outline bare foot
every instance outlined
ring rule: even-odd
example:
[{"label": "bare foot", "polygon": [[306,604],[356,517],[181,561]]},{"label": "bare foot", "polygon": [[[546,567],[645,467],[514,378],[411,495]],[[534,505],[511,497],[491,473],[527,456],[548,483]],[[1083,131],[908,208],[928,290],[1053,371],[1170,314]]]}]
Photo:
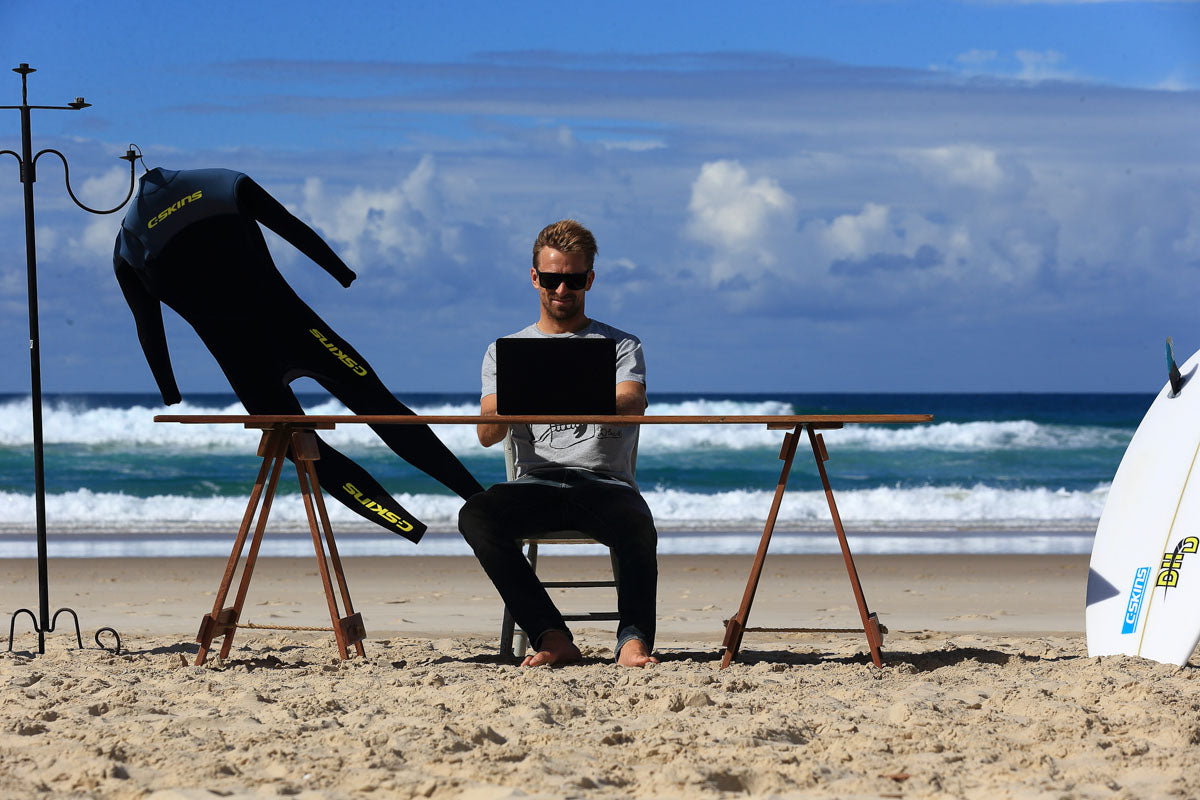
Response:
[{"label": "bare foot", "polygon": [[644,642],[638,639],[629,639],[622,648],[617,661],[618,665],[629,667],[642,667],[652,663],[656,664],[660,661],[649,653]]},{"label": "bare foot", "polygon": [[533,667],[547,665],[560,665],[578,662],[582,659],[582,654],[566,634],[560,631],[554,630],[543,633],[540,644],[541,649],[525,658],[521,666],[526,667]]}]

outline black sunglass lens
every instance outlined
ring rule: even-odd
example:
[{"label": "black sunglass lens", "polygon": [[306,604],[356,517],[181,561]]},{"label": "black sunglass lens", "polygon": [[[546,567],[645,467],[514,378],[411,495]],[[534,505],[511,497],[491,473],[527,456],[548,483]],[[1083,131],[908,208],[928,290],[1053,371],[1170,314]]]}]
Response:
[{"label": "black sunglass lens", "polygon": [[539,282],[541,286],[549,291],[556,291],[561,283],[565,283],[569,290],[576,291],[583,289],[586,285],[587,273],[549,273],[538,271]]}]

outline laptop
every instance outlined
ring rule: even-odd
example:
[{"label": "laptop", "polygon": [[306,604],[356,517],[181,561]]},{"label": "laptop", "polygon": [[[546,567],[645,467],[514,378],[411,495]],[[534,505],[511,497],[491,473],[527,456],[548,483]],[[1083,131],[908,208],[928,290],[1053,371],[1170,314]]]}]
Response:
[{"label": "laptop", "polygon": [[604,338],[501,338],[496,341],[497,377],[497,409],[500,414],[615,414],[616,340]]}]

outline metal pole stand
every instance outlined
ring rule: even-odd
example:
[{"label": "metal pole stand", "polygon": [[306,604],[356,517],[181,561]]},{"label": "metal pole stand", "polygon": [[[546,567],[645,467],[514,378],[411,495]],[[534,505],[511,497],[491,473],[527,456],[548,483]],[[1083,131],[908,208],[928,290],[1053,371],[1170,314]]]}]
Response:
[{"label": "metal pole stand", "polygon": [[[227,659],[237,628],[333,631],[341,659],[349,659],[349,646],[353,645],[359,656],[365,656],[363,642],[365,631],[361,614],[354,612],[317,476],[314,462],[320,458],[314,429],[332,429],[334,424],[305,424],[282,423],[247,425],[264,429],[258,451],[262,463],[210,614],[203,616],[196,640],[201,645],[194,665],[203,665],[215,638],[224,636],[219,658]],[[330,628],[259,625],[239,622],[284,460],[290,451],[295,465],[332,623]],[[254,528],[233,606],[224,606],[252,522]],[[330,576],[330,564],[337,580],[339,592],[346,616],[341,616]]]},{"label": "metal pole stand", "polygon": [[[22,62],[14,71],[22,76],[22,103],[18,106],[0,106],[0,110],[19,110],[21,117],[22,146],[20,154],[10,150],[0,151],[0,155],[13,155],[18,161],[23,189],[27,271],[32,422],[34,461],[36,529],[37,533],[40,616],[36,618],[27,608],[14,612],[10,625],[9,648],[11,652],[16,617],[25,612],[33,619],[39,641],[38,653],[45,654],[45,633],[53,631],[59,614],[69,612],[75,619],[77,638],[82,649],[78,618],[73,610],[65,608],[55,612],[52,620],[49,614],[47,554],[41,387],[33,185],[36,180],[36,162],[44,154],[51,153],[62,160],[67,191],[73,202],[86,211],[100,215],[113,213],[125,205],[133,194],[135,161],[138,157],[132,144],[122,159],[130,162],[130,187],[126,198],[115,208],[104,210],[92,209],[80,202],[71,189],[66,158],[57,150],[45,149],[34,155],[32,151],[31,128],[31,110],[80,110],[90,106],[81,96],[65,106],[32,106],[28,104],[27,76],[37,70]],[[111,631],[117,639],[116,650],[120,650],[120,640],[113,628],[102,628],[96,632],[96,643],[102,647],[99,637],[101,632]]]},{"label": "metal pole stand", "polygon": [[[747,628],[749,614],[761,575],[774,526],[786,487],[792,462],[795,456],[801,430],[806,429],[824,489],[859,612],[872,660],[876,667],[883,667],[881,648],[886,628],[879,624],[878,617],[868,609],[824,465],[829,457],[822,435],[815,432],[815,428],[830,429],[842,428],[842,423],[807,423],[794,427],[785,437],[779,458],[784,462],[772,504],[739,609],[726,623],[726,631],[723,643],[725,650],[721,665],[722,670],[727,668],[738,653],[744,632],[855,632],[855,629],[797,628]],[[794,426],[769,424],[768,429],[788,429]]]}]

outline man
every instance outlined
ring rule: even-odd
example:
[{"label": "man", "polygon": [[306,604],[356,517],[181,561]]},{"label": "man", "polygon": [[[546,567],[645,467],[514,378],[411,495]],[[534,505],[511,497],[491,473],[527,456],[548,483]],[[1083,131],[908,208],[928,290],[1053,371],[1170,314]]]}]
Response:
[{"label": "man", "polygon": [[[637,667],[659,662],[652,656],[657,578],[656,548],[657,536],[651,513],[634,482],[633,465],[638,426],[572,426],[572,436],[555,436],[555,426],[512,425],[518,477],[470,498],[460,512],[459,527],[517,622],[528,635],[534,652],[525,659],[522,666],[566,664],[582,658],[564,621],[522,553],[518,539],[523,536],[564,529],[581,530],[611,548],[619,568],[617,663]],[[593,235],[575,220],[562,220],[543,228],[534,245],[530,281],[541,297],[539,321],[512,335],[518,337],[606,337],[617,341],[616,413],[642,415],[646,409],[645,365],[638,338],[585,316],[585,298],[595,279],[593,268],[597,247]],[[497,415],[495,345],[491,344],[483,361],[481,415]],[[503,423],[484,423],[477,428],[480,443],[489,447],[503,440],[511,427]]]}]

